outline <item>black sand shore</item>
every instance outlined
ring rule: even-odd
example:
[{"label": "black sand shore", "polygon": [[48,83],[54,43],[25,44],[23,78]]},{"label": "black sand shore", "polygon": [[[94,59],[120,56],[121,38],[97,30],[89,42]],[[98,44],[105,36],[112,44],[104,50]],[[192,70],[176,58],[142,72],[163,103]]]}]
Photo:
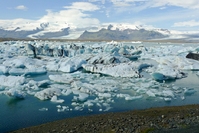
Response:
[{"label": "black sand shore", "polygon": [[96,115],[78,117],[65,119],[52,122],[36,126],[26,128],[11,132],[14,133],[160,133],[158,132],[165,133],[199,133],[199,105],[188,105],[184,106],[170,107],[154,108],[143,110],[137,110],[125,112],[111,113]]}]

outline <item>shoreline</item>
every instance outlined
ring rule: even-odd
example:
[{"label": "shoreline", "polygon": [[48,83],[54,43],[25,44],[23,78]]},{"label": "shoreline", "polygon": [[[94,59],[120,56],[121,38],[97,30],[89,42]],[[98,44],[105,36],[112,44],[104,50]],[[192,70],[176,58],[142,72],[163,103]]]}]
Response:
[{"label": "shoreline", "polygon": [[25,133],[38,132],[42,133],[60,132],[83,133],[111,133],[121,132],[132,133],[132,132],[139,133],[145,133],[152,132],[156,133],[161,132],[182,132],[187,131],[193,133],[199,131],[199,104],[194,105],[174,106],[162,107],[152,108],[141,110],[136,110],[124,112],[120,112],[100,114],[95,115],[83,116],[59,120],[35,126],[25,128],[10,132],[13,133]]}]

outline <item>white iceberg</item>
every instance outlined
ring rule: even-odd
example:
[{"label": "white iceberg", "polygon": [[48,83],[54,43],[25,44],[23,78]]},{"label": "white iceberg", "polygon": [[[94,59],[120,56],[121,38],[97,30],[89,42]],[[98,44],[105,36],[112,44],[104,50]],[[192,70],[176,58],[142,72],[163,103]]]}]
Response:
[{"label": "white iceberg", "polygon": [[25,82],[25,78],[21,76],[10,76],[0,75],[0,86],[4,86],[13,87],[23,85]]},{"label": "white iceberg", "polygon": [[41,100],[46,100],[50,99],[54,96],[58,96],[61,95],[61,90],[56,88],[48,88],[43,90],[42,90],[38,92],[36,92],[34,96]]},{"label": "white iceberg", "polygon": [[65,101],[62,99],[58,99],[56,95],[52,96],[52,97],[50,101],[57,103],[63,103]]},{"label": "white iceberg", "polygon": [[21,99],[25,98],[25,93],[19,89],[17,89],[17,86],[16,88],[12,88],[4,92],[5,94],[12,97]]},{"label": "white iceberg", "polygon": [[98,73],[109,75],[115,77],[140,77],[139,70],[143,69],[142,68],[150,66],[149,64],[145,64],[136,62],[130,62],[126,63],[120,63],[107,65],[97,64],[96,65],[86,64],[83,65],[83,68],[87,71]]}]

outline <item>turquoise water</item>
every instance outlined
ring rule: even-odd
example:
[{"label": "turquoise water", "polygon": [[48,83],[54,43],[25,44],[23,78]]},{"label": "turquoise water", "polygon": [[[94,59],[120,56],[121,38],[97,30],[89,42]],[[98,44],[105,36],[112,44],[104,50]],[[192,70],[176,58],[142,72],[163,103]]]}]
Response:
[{"label": "turquoise water", "polygon": [[[198,85],[199,78],[194,71],[188,71],[188,77],[167,83],[168,84],[174,84],[181,87],[192,87],[197,91],[193,94],[189,95],[188,94],[184,100],[180,98],[173,99],[171,102],[165,102],[164,100],[153,98],[147,98],[143,97],[143,98],[131,101],[126,101],[123,99],[119,99],[117,98],[113,100],[115,101],[111,106],[112,108],[106,112],[100,112],[97,106],[92,107],[93,111],[89,111],[87,108],[81,111],[77,111],[73,110],[71,111],[57,112],[56,104],[49,101],[50,100],[42,101],[39,100],[33,96],[29,95],[24,99],[26,100],[21,100],[13,99],[5,95],[0,95],[0,108],[1,106],[0,113],[0,132],[6,132],[26,127],[40,124],[56,120],[84,115],[88,115],[95,114],[111,112],[116,112],[132,110],[144,109],[154,107],[169,106],[173,106],[191,104],[199,104],[199,83]],[[71,106],[71,100],[74,96],[70,95],[66,97],[63,96],[59,97],[65,100],[64,105]],[[39,77],[35,77],[35,80],[39,80],[46,77],[46,75]],[[44,108],[48,108],[48,111],[39,111],[39,109]]]}]

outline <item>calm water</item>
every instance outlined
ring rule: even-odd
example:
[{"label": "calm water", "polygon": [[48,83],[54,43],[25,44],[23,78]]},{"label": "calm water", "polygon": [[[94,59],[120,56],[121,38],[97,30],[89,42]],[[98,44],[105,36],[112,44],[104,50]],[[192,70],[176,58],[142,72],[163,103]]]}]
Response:
[{"label": "calm water", "polygon": [[[19,100],[13,99],[5,95],[0,95],[0,108],[1,106],[0,113],[0,132],[6,132],[14,130],[25,127],[36,125],[47,122],[61,119],[66,118],[84,115],[89,115],[94,114],[105,113],[107,112],[99,112],[99,111],[98,107],[93,107],[93,111],[91,112],[86,109],[82,111],[67,111],[58,113],[57,110],[56,105],[59,105],[48,101],[40,101],[36,98],[33,96],[27,95],[27,97],[23,100]],[[150,99],[146,99],[145,97],[141,99],[130,101],[126,101],[122,99],[115,99],[115,102],[110,106],[113,108],[108,111],[111,112],[117,112],[131,110],[140,109],[144,109],[152,107],[167,106],[171,106],[191,104],[199,104],[199,78],[196,74],[196,72],[193,72],[189,71],[188,73],[188,77],[183,79],[178,80],[168,83],[169,84],[174,84],[178,86],[185,87],[193,87],[196,91],[197,92],[189,96],[186,96],[185,100],[181,100],[180,98],[175,99],[170,102],[166,102],[163,100],[154,98]],[[66,97],[59,97],[65,99],[64,105],[69,105],[70,107],[71,103],[72,95],[70,95]],[[39,109],[44,108],[42,107],[48,108],[48,111],[39,111]],[[46,78],[46,76],[42,76],[44,77],[37,77],[35,78],[39,80],[42,78]]]}]

